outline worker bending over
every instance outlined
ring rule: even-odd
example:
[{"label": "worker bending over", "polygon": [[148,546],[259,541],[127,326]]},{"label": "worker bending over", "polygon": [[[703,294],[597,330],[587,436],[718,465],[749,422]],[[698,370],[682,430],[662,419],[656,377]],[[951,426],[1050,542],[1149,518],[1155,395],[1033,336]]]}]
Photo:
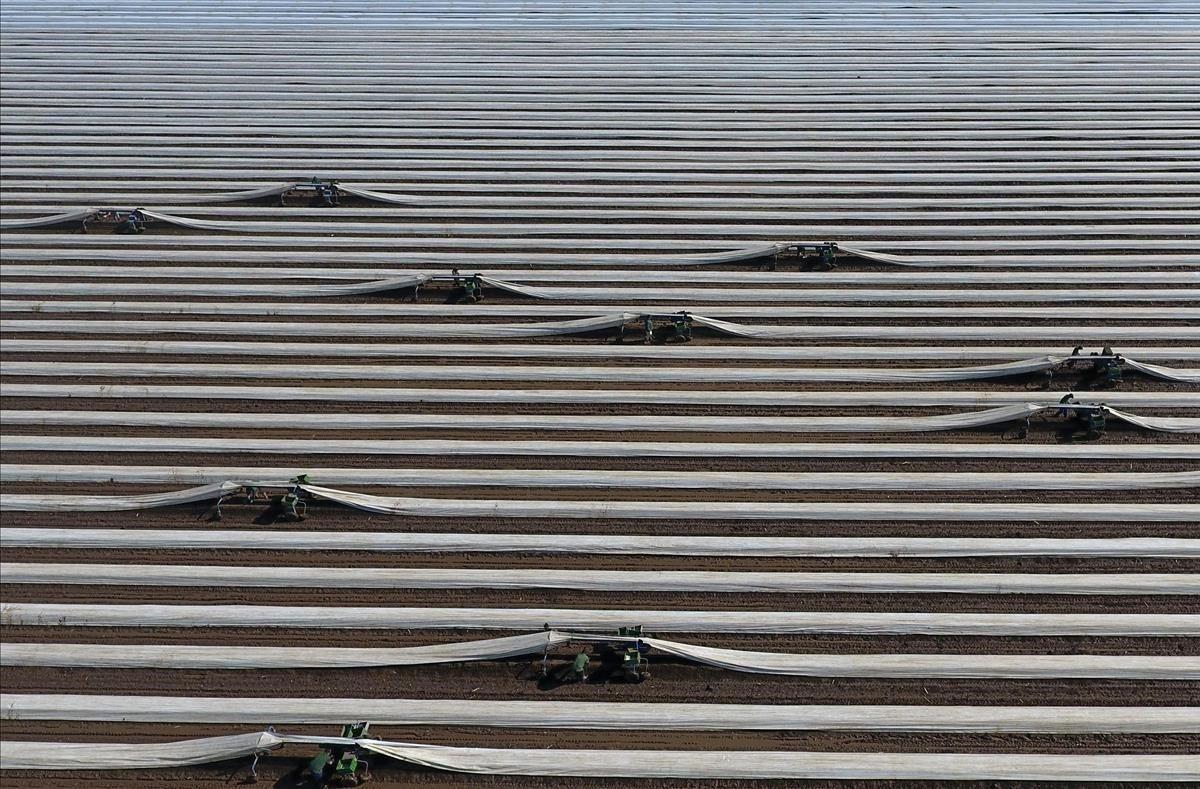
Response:
[{"label": "worker bending over", "polygon": [[146,218],[141,208],[135,208],[127,214],[123,224],[118,227],[118,232],[126,234],[139,234],[145,231],[145,226]]}]

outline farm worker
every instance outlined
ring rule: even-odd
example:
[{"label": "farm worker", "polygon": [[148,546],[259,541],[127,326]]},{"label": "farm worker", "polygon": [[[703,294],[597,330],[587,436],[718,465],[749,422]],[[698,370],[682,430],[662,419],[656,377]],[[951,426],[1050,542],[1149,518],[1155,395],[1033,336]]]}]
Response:
[{"label": "farm worker", "polygon": [[572,666],[572,672],[574,677],[579,681],[586,681],[587,677],[587,670],[591,660],[585,651],[581,651],[574,659]]}]

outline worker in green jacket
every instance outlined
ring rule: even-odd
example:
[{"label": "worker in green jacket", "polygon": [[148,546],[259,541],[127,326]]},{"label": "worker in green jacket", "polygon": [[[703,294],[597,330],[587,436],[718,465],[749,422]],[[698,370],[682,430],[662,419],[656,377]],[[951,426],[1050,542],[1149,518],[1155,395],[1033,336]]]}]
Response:
[{"label": "worker in green jacket", "polygon": [[576,682],[586,682],[588,677],[588,670],[590,663],[590,658],[585,651],[581,651],[575,657],[572,666],[572,676]]},{"label": "worker in green jacket", "polygon": [[836,253],[837,247],[836,243],[829,242],[821,245],[819,253],[819,269],[825,271],[831,270],[836,267]]}]

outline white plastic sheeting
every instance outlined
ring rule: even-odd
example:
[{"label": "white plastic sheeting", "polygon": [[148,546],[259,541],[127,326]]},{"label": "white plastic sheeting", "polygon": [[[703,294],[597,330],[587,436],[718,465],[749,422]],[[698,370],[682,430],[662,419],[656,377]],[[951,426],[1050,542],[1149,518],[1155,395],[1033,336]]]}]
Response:
[{"label": "white plastic sheeting", "polygon": [[[508,749],[463,748],[400,743],[380,740],[361,740],[356,743],[369,751],[428,769],[475,774],[605,778],[794,779],[1007,780],[1184,782],[1200,778],[1192,756],[1119,754],[1115,755],[971,754],[919,753],[836,753],[824,752]],[[0,769],[53,770],[96,770],[176,767],[241,758],[288,744],[353,744],[340,738],[325,738],[265,732],[150,744],[0,741]]]},{"label": "white plastic sheeting", "polygon": [[[652,345],[621,343],[612,344],[388,342],[321,342],[318,355],[312,342],[296,341],[86,339],[36,338],[5,338],[6,350],[23,353],[158,354],[309,357],[438,358],[543,358],[581,360],[620,360],[624,359],[734,361],[761,360],[784,361],[826,361],[933,360],[972,361],[986,359],[1023,359],[1056,354],[1062,349],[1043,346],[915,346],[725,345]],[[1165,347],[1139,346],[1122,349],[1140,359],[1200,361],[1200,346]],[[18,301],[0,301],[0,310],[23,309]],[[30,311],[44,311],[31,306]]]},{"label": "white plastic sheeting", "polygon": [[311,567],[117,564],[46,564],[3,562],[0,571],[6,583],[42,585],[80,585],[364,589],[561,589],[590,591],[703,592],[801,594],[1006,594],[1105,595],[1200,595],[1200,575],[1181,573],[1117,573],[1101,574],[821,572],[653,571],[557,570],[541,568],[500,569],[440,568],[350,568],[324,567],[316,574]]},{"label": "white plastic sheeting", "polygon": [[[1193,268],[1197,262],[1185,239],[1125,238],[1118,253],[1106,239],[992,239],[986,245],[990,252],[981,252],[977,241],[944,238],[924,240],[893,240],[885,243],[894,249],[919,249],[922,267],[1072,270],[1127,269],[1154,267]],[[288,248],[287,238],[246,233],[233,238],[211,235],[189,236],[189,249],[157,249],[134,237],[73,236],[73,242],[59,234],[7,232],[6,242],[38,245],[0,250],[0,260],[29,261],[75,261],[84,247],[87,260],[133,262],[297,264],[311,262],[310,252]],[[489,247],[481,239],[463,239],[472,252],[471,260],[480,266],[543,265],[568,265],[574,268],[622,268],[652,272],[681,265],[694,267],[696,259],[740,253],[688,253],[679,251],[711,249],[711,242],[661,239],[639,243],[614,238],[603,245],[625,250],[596,254],[592,244],[579,244],[575,250],[555,239],[544,239],[537,250],[517,252],[510,238]],[[375,238],[338,236],[322,254],[322,262],[329,263],[454,267],[461,259],[461,252],[450,252],[448,244],[433,242],[431,251],[413,252],[404,238],[396,238],[398,249],[378,252]],[[455,201],[501,209],[515,201],[540,200],[557,212],[559,202],[582,199],[577,196],[554,195],[554,186],[539,188],[550,195],[539,197],[505,195],[500,198],[458,196]],[[1036,197],[970,197],[948,198],[937,195],[933,201],[955,200],[970,205],[1015,205],[1026,208],[1045,201]],[[1131,204],[1176,204],[1187,197],[1145,196],[1155,190],[1145,185],[1125,184],[1124,191],[1136,192],[1124,200]],[[587,199],[638,204],[647,188],[631,186],[634,194],[593,195]],[[858,190],[826,185],[821,188],[833,195],[840,193],[857,203],[872,202]],[[1113,206],[1121,197],[1054,197],[1058,204],[1079,200]],[[922,209],[931,199],[912,197],[903,205]],[[690,199],[676,195],[665,199],[675,203]],[[368,247],[361,252],[346,252],[345,247]],[[836,205],[839,197],[829,196],[825,205]],[[1033,194],[1055,191],[1031,187]],[[471,189],[487,191],[487,185],[475,185]],[[928,187],[914,189],[928,193]]]},{"label": "white plastic sheeting", "polygon": [[[27,644],[6,642],[0,650],[0,666],[28,666],[201,669],[336,668],[424,665],[470,661],[498,660],[541,652],[572,642],[572,635],[553,631],[479,640],[399,648],[210,646],[176,645]],[[1153,660],[1141,668],[1136,661],[1129,666],[1133,669],[1171,673],[1171,660],[1157,665]]]},{"label": "white plastic sheeting", "polygon": [[[921,267],[955,265],[960,265],[959,262],[913,256],[905,256],[864,249],[856,244],[850,246],[839,242],[839,249],[843,253],[874,262],[913,267]],[[1048,265],[1055,265],[1054,261],[1043,261]],[[1003,275],[998,275],[999,281],[1003,281]],[[1016,263],[1012,265],[1020,265]]]},{"label": "white plastic sheeting", "polygon": [[[196,334],[295,337],[365,337],[498,339],[572,334],[607,329],[637,321],[637,313],[615,313],[594,318],[564,321],[505,324],[461,322],[427,323],[395,323],[313,322],[113,320],[18,318],[0,320],[0,330],[34,333],[103,334]],[[950,340],[1060,341],[1063,346],[1084,336],[1096,342],[1141,341],[1166,338],[1195,340],[1200,337],[1200,329],[1181,325],[1102,326],[1065,326],[1049,323],[1030,326],[922,326],[922,337]],[[808,326],[744,326],[735,333],[749,339],[910,339],[914,331],[912,326],[815,324]],[[215,295],[249,295],[239,285],[211,286],[229,289]],[[27,282],[0,286],[0,292],[10,295],[24,290]],[[278,285],[271,287],[272,295],[285,295]],[[742,326],[721,321],[728,327]]]},{"label": "white plastic sheeting", "polygon": [[[526,268],[497,268],[484,275],[474,260],[470,274],[480,273],[486,282],[494,282],[498,288],[516,286],[514,281],[530,280],[541,283],[620,283],[758,285],[802,286],[807,285],[864,285],[876,287],[900,285],[996,284],[1017,285],[1044,284],[1061,285],[1064,277],[1061,272],[1025,271],[991,271],[871,272],[838,270],[822,272],[790,271],[670,271],[626,269]],[[451,272],[428,265],[420,267],[397,266],[359,267],[276,266],[262,267],[198,265],[86,265],[49,263],[29,264],[7,264],[6,275],[11,278],[57,278],[81,280],[104,279],[176,280],[180,279],[266,281],[285,279],[338,280],[369,280],[446,275]],[[1196,281],[1195,271],[1117,271],[1088,271],[1088,284],[1189,285]],[[1107,319],[1128,314],[1151,314],[1153,310],[1137,306],[1105,310]],[[1030,309],[1052,314],[1054,308],[1010,306],[990,308],[1019,314]],[[1195,314],[1195,310],[1178,307],[1171,309],[1177,315]]]},{"label": "white plastic sheeting", "polygon": [[[853,4],[818,2],[800,9],[789,6],[746,6],[726,0],[693,3],[589,2],[537,7],[513,0],[498,2],[473,1],[458,3],[371,4],[332,19],[320,3],[229,3],[227,16],[215,20],[200,3],[182,3],[165,9],[157,21],[180,30],[180,46],[191,55],[228,41],[226,28],[236,29],[269,53],[286,53],[284,43],[269,35],[273,30],[306,31],[340,42],[386,30],[407,46],[378,54],[387,66],[406,65],[423,75],[450,59],[443,45],[485,26],[496,38],[496,48],[485,55],[477,53],[463,65],[464,77],[523,74],[520,65],[539,77],[548,73],[544,61],[565,46],[580,59],[565,74],[587,76],[596,71],[624,76],[630,73],[603,56],[617,54],[660,67],[663,75],[710,72],[714,58],[706,52],[686,58],[677,47],[682,43],[723,44],[732,74],[739,74],[764,54],[756,44],[765,31],[786,42],[835,39],[853,41],[854,50],[830,52],[831,72],[822,79],[845,79],[844,73],[860,63],[865,74],[879,78],[881,69],[864,60],[863,51],[889,53],[887,77],[920,66],[937,66],[952,55],[961,58],[970,32],[986,37],[1038,35],[1074,44],[1073,53],[1109,56],[1098,64],[1088,57],[1083,74],[1108,74],[1107,62],[1123,63],[1136,70],[1151,62],[1171,71],[1178,58],[1170,45],[1138,57],[1125,52],[1129,35],[1175,43],[1176,25],[1189,23],[1195,16],[1193,6],[1170,0],[1152,18],[1144,19],[1134,12],[1144,7],[1128,0],[1115,0],[1109,12],[1132,16],[1127,25],[1107,20],[1106,12],[1088,3],[1058,0],[1050,5],[1017,0],[951,10],[931,1],[904,6],[890,0],[857,0]],[[118,9],[104,8],[96,16],[68,2],[39,3],[22,0],[5,9],[5,20],[17,33],[44,29],[49,13],[69,42],[82,35],[110,45],[122,15]],[[967,72],[1005,75],[1014,68],[1019,76],[1033,63],[1056,72],[1076,60],[1046,48],[1032,54],[1012,44],[971,53],[981,57]],[[521,58],[514,37],[517,32],[549,38],[565,27],[575,34],[569,41],[551,41]],[[176,59],[147,43],[130,47],[164,69],[173,66]],[[800,69],[804,62],[764,60],[764,72],[783,77]],[[356,71],[340,60],[315,51],[311,63]],[[25,41],[35,52],[60,52],[58,40]],[[159,6],[145,0],[128,5],[144,20]],[[896,41],[920,40],[922,48],[897,48]],[[428,39],[412,40],[415,29],[433,28]],[[149,25],[138,24],[139,38],[155,32]],[[60,56],[70,63],[77,51],[69,47]],[[881,34],[880,15],[887,15],[887,34]],[[1079,71],[1069,70],[1066,79],[1079,80]]]},{"label": "white plastic sheeting", "polygon": [[[1131,490],[1179,488],[1200,488],[1200,472],[1124,473],[878,473],[819,473],[568,471],[460,469],[392,470],[383,474],[342,469],[339,476],[360,482],[365,475],[390,486],[471,486],[618,489],[638,488],[728,490],[854,490],[858,491],[911,490]],[[177,505],[215,499],[235,491],[244,484],[285,486],[290,476],[254,478],[253,482],[226,482],[167,493],[98,495],[0,493],[0,510],[14,512],[125,511]],[[413,513],[412,499],[393,499],[316,487],[322,497],[374,511]],[[823,505],[813,508],[823,513]]]},{"label": "white plastic sheeting", "polygon": [[[461,414],[359,413],[164,412],[73,410],[0,410],[0,425],[104,425],[270,429],[275,428],[329,430],[559,430],[682,432],[751,432],[784,433],[835,432],[916,432],[958,430],[1020,421],[1038,414],[1057,412],[1060,406],[1029,403],[972,412],[927,416],[740,417],[736,416],[476,414],[466,424]],[[1153,431],[1188,433],[1200,432],[1200,418],[1141,416],[1105,407],[1107,415]]]},{"label": "white plastic sheeting", "polygon": [[248,223],[207,220],[184,217],[147,210],[142,211],[147,218],[191,229],[233,232],[253,232],[262,228],[252,228]]},{"label": "white plastic sheeting", "polygon": [[[706,305],[699,309],[680,305],[478,304],[415,303],[409,302],[334,303],[173,301],[128,301],[57,299],[1,299],[0,308],[7,313],[66,314],[75,313],[177,315],[236,315],[310,318],[316,316],[354,318],[372,317],[401,318],[464,318],[473,321],[483,318],[590,318],[628,313],[662,315],[684,311],[722,320],[760,318],[777,320],[796,318],[863,318],[915,320],[928,318],[1049,319],[1056,322],[1097,320],[1095,307],[1005,305],[999,306],[884,306]],[[1066,346],[980,346],[966,350],[938,346],[904,346],[913,356],[900,356],[897,347],[829,346],[831,352],[897,354],[889,357],[854,356],[846,358],[1028,358],[1062,353]],[[729,346],[674,345],[649,347],[635,343],[571,348],[593,355],[647,355],[728,354]],[[1194,321],[1200,314],[1200,308],[1115,306],[1103,310],[1105,321]],[[1198,352],[1196,346],[1122,346],[1122,353],[1136,358],[1195,359]],[[508,346],[538,353],[560,353],[568,349],[550,345],[540,347]],[[787,349],[812,354],[809,358],[827,358],[818,345]],[[493,352],[506,346],[488,343]],[[737,346],[738,350],[753,350],[756,346]],[[766,346],[778,352],[779,346]]]},{"label": "white plastic sheeting", "polygon": [[489,455],[523,455],[557,457],[684,457],[707,458],[753,457],[792,458],[889,458],[1132,459],[1200,460],[1200,444],[1182,442],[1157,444],[1026,444],[1019,443],[807,442],[722,442],[578,441],[411,439],[290,439],[87,436],[48,436],[6,435],[6,451],[145,452],[290,454]]},{"label": "white plastic sheeting", "polygon": [[237,490],[241,485],[231,482],[220,482],[177,491],[143,494],[109,495],[75,495],[64,497],[59,502],[54,501],[59,497],[36,494],[22,495],[18,493],[11,501],[8,494],[0,494],[0,510],[37,512],[96,511],[130,511],[185,504],[216,499]]},{"label": "white plastic sheeting", "polygon": [[[221,193],[196,194],[185,197],[187,202],[202,203],[217,203],[259,199],[266,197],[281,195],[298,185],[295,181],[290,183],[273,184],[257,188]],[[173,199],[179,200],[181,198],[177,197]]]},{"label": "white plastic sheeting", "polygon": [[[865,390],[793,391],[626,390],[465,388],[339,387],[208,385],[21,383],[3,383],[5,396],[37,398],[255,400],[410,403],[415,402],[460,403],[522,403],[785,406],[868,407],[872,406],[955,407],[986,407],[1027,403],[1033,393],[1017,392]],[[1117,391],[1105,391],[1102,398],[1110,405],[1175,409],[1196,407],[1196,394],[1189,392]],[[1044,405],[1053,406],[1067,391],[1036,393]]]},{"label": "white plastic sheeting", "polygon": [[[850,302],[977,302],[981,303],[1084,302],[1186,302],[1200,299],[1200,290],[1177,286],[1173,288],[992,289],[904,288],[711,288],[683,287],[669,288],[558,286],[531,286],[483,277],[484,285],[517,295],[537,299],[558,299],[595,302],[611,302],[615,300],[681,302],[756,302],[779,303]],[[208,292],[195,289],[201,287],[181,283],[87,282],[47,282],[6,282],[0,293],[7,295],[200,295]],[[221,230],[235,229],[227,223],[216,223],[205,220],[186,220],[189,225],[220,225]],[[283,297],[293,285],[278,285],[267,289]]]},{"label": "white plastic sheeting", "polygon": [[[1188,522],[1200,518],[1200,506],[1160,504],[1135,505],[1061,504],[1025,504],[931,503],[922,505],[865,503],[653,502],[597,502],[498,500],[479,500],[462,504],[449,499],[407,498],[377,496],[304,486],[306,490],[322,498],[367,511],[401,516],[457,518],[476,517],[594,519],[658,519],[922,521],[926,520],[983,521]],[[118,496],[51,494],[1,494],[0,510],[10,512],[124,511],[166,505],[144,503],[143,499],[157,494]],[[180,494],[162,494],[169,498]],[[170,504],[185,503],[173,499]]]},{"label": "white plastic sheeting", "polygon": [[364,741],[365,749],[427,768],[478,774],[595,777],[730,779],[814,779],[818,780],[871,779],[948,781],[954,780],[1140,781],[1179,782],[1196,780],[1200,775],[1193,756],[1157,755],[1079,755],[1003,754],[774,752],[692,751],[622,751],[530,749],[504,750],[395,745]]},{"label": "white plastic sheeting", "polygon": [[[0,364],[0,372],[10,375],[46,376],[167,377],[291,379],[299,377],[314,380],[476,381],[598,382],[617,383],[636,381],[651,383],[782,383],[827,382],[892,383],[944,382],[1021,376],[1050,369],[1063,362],[1062,356],[1042,359],[967,367],[920,368],[742,367],[638,367],[626,365],[607,367],[515,365],[353,365],[339,364],[305,365],[301,373],[295,365],[259,365],[228,363],[187,363],[6,361]],[[1126,365],[1152,376],[1172,381],[1200,383],[1200,368],[1174,368],[1157,365],[1142,365],[1126,359]],[[21,321],[0,322],[0,328],[17,331]],[[91,332],[108,331],[91,323]]]},{"label": "white plastic sheeting", "polygon": [[0,230],[9,230],[44,227],[71,222],[81,222],[96,211],[91,208],[83,208],[64,212],[48,216],[13,219],[0,219]]},{"label": "white plastic sheeting", "polygon": [[[114,644],[6,643],[0,651],[0,666],[245,670],[304,668],[351,668],[426,665],[453,662],[499,660],[553,650],[574,642],[636,640],[605,635],[551,631],[516,636],[414,647],[384,648],[219,646]],[[726,670],[790,676],[940,678],[1108,678],[1178,680],[1200,679],[1200,657],[1117,655],[825,654],[764,652],[708,647],[649,637],[636,638],[656,651]]]},{"label": "white plastic sheeting", "polygon": [[245,758],[280,746],[285,740],[270,732],[263,732],[158,743],[142,743],[138,744],[18,741],[8,740],[0,741],[0,769],[39,770],[155,769],[203,764]]},{"label": "white plastic sheeting", "polygon": [[314,284],[245,282],[235,284],[211,283],[164,284],[155,282],[121,283],[6,282],[0,285],[0,293],[7,295],[52,293],[65,290],[78,293],[108,293],[134,295],[144,294],[244,297],[276,296],[283,298],[314,298],[372,294],[417,287],[430,279],[425,275],[411,275],[363,282]]},{"label": "white plastic sheeting", "polygon": [[[637,319],[634,313],[615,313],[596,317],[569,320],[512,324],[464,323],[344,323],[336,322],[314,323],[203,321],[156,321],[98,322],[82,320],[67,320],[17,319],[0,321],[0,329],[11,331],[46,332],[51,331],[99,333],[188,333],[268,336],[381,337],[422,337],[437,338],[454,337],[484,339],[498,338],[546,337],[609,330]],[[310,354],[319,354],[319,347],[309,345]],[[274,293],[282,295],[276,287]]]},{"label": "white plastic sheeting", "polygon": [[1200,418],[1144,416],[1106,407],[1105,411],[1112,416],[1136,426],[1155,431],[1181,433],[1195,433],[1200,432]]},{"label": "white plastic sheeting", "polygon": [[[382,474],[368,470],[360,476],[352,469],[340,469],[339,483],[363,484],[366,476],[378,484],[400,487],[415,486],[577,488],[604,489],[695,489],[718,490],[864,490],[1128,490],[1200,488],[1200,472],[843,472],[749,472],[582,470],[477,469],[395,469]],[[254,476],[240,478],[265,484],[283,485],[295,474],[276,477]],[[182,501],[147,502],[156,507],[200,499],[192,497]],[[230,490],[241,483],[226,482]],[[180,495],[194,496],[194,491],[183,491]],[[213,491],[214,498],[223,491]]]},{"label": "white plastic sheeting", "polygon": [[798,634],[813,633],[968,635],[1006,636],[1051,635],[1152,636],[1200,637],[1200,615],[1172,614],[1000,614],[832,612],[536,609],[502,608],[422,608],[338,606],[335,611],[327,606],[213,605],[5,603],[0,608],[0,623],[7,625],[68,627],[256,627],[375,629],[450,629],[534,631],[548,624],[559,630],[612,630],[638,623],[653,632]]},{"label": "white plastic sheeting", "polygon": [[[641,638],[653,649],[706,665],[742,672],[795,676],[851,677],[966,678],[1035,678],[1062,677],[1166,679],[1179,680],[1200,678],[1200,657],[1084,655],[849,654],[792,654],[715,648],[652,638]],[[68,645],[82,652],[90,645]]]},{"label": "white plastic sheeting", "polygon": [[1160,365],[1143,363],[1136,360],[1126,359],[1126,365],[1135,370],[1151,376],[1179,382],[1200,383],[1200,368],[1194,369],[1184,369],[1170,368]]},{"label": "white plastic sheeting", "polygon": [[[578,519],[607,518],[613,519],[680,518],[700,520],[729,519],[857,520],[866,521],[995,521],[1194,522],[1200,520],[1200,505],[1140,504],[918,503],[887,502],[849,503],[813,502],[663,502],[604,501],[468,500],[385,497],[304,486],[305,490],[319,497],[371,512],[418,517],[486,517]],[[16,494],[7,494],[4,502]]]},{"label": "white plastic sheeting", "polygon": [[[303,472],[326,483],[394,486],[424,486],[431,485],[614,488],[695,488],[745,490],[797,490],[820,489],[872,490],[1077,489],[1138,489],[1200,487],[1200,472],[962,472],[952,473],[900,472],[666,472],[586,470],[462,469],[374,469],[303,467]],[[283,486],[301,470],[295,467],[79,466],[5,464],[0,467],[0,479],[7,482],[25,482],[224,483],[226,488],[212,492],[213,497],[244,484]]]},{"label": "white plastic sheeting", "polygon": [[592,729],[705,730],[779,730],[1056,733],[1061,734],[1117,733],[1200,733],[1200,707],[1148,707],[824,705],[503,701],[439,699],[315,698],[246,698],[40,694],[0,694],[6,720],[44,720],[203,723],[341,724],[348,720],[367,720],[380,725],[425,725]]},{"label": "white plastic sheeting", "polygon": [[37,494],[0,494],[0,511],[47,512],[127,511],[140,510],[214,500],[236,491],[241,487],[239,483],[223,482],[176,491],[144,494],[94,495],[89,494],[61,496]]},{"label": "white plastic sheeting", "polygon": [[797,557],[825,556],[924,557],[1023,556],[1100,557],[1200,557],[1200,540],[1171,538],[1106,538],[1084,539],[1033,538],[895,537],[738,537],[716,536],[453,533],[166,529],[0,528],[0,547],[107,549],[159,549],[273,550],[286,543],[290,551],[439,552],[458,553],[638,554],[643,555]]}]

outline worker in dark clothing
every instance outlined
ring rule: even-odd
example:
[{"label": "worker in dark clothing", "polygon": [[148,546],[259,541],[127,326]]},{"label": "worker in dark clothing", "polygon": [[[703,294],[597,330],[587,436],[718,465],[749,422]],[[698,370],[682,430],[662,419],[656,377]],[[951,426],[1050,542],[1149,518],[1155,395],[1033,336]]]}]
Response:
[{"label": "worker in dark clothing", "polygon": [[673,328],[673,339],[678,342],[689,342],[692,338],[692,323],[691,319],[685,311],[674,318],[672,326]]},{"label": "worker in dark clothing", "polygon": [[1122,358],[1118,356],[1113,359],[1103,368],[1101,376],[1101,384],[1108,386],[1118,384],[1123,382]]},{"label": "worker in dark clothing", "polygon": [[462,288],[462,300],[468,303],[476,303],[480,300],[479,295],[479,291],[475,277],[468,277],[463,281]]},{"label": "worker in dark clothing", "polygon": [[817,269],[823,271],[829,271],[836,267],[836,255],[837,245],[833,242],[829,242],[820,246]]},{"label": "worker in dark clothing", "polygon": [[298,488],[293,488],[280,497],[280,510],[283,520],[288,521],[302,521],[306,517],[300,511],[301,500],[297,492]]},{"label": "worker in dark clothing", "polygon": [[1122,366],[1124,361],[1122,357],[1114,354],[1111,358],[1098,358],[1093,364],[1092,375],[1095,385],[1102,386],[1112,386],[1123,382],[1123,371]]},{"label": "worker in dark clothing", "polygon": [[128,234],[139,234],[145,231],[145,216],[142,212],[142,209],[138,208],[131,211],[126,215],[124,223],[120,228],[120,232]]},{"label": "worker in dark clothing", "polygon": [[280,500],[285,520],[293,520],[298,521],[304,519],[304,514],[299,510],[302,503],[302,496],[304,492],[301,486],[311,484],[307,473],[295,476],[290,482],[291,487]]},{"label": "worker in dark clothing", "polygon": [[1094,441],[1103,437],[1106,427],[1106,419],[1103,408],[1097,407],[1095,408],[1087,409],[1081,418],[1085,432],[1086,441]]},{"label": "worker in dark clothing", "polygon": [[644,326],[644,344],[652,344],[654,340],[654,328],[652,316],[648,315],[645,315],[643,320]]},{"label": "worker in dark clothing", "polygon": [[1061,419],[1067,419],[1074,415],[1075,409],[1072,408],[1062,407],[1076,403],[1073,393],[1068,393],[1058,400],[1060,406],[1057,412],[1057,416]]},{"label": "worker in dark clothing", "polygon": [[472,276],[472,281],[474,285],[474,289],[476,301],[480,302],[484,300],[484,282],[481,274],[477,273]]}]

